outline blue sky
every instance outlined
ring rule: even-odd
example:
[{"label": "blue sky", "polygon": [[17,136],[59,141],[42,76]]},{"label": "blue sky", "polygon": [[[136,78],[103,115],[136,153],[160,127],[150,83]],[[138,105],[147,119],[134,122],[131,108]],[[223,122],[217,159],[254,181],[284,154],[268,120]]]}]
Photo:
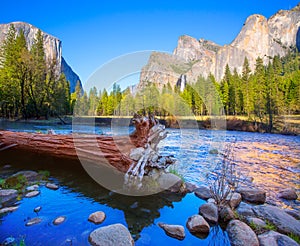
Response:
[{"label": "blue sky", "polygon": [[281,9],[289,9],[299,2],[295,0],[242,0],[178,1],[174,0],[160,1],[129,1],[100,1],[80,1],[76,0],[72,1],[55,0],[49,1],[9,1],[3,0],[1,6],[0,24],[15,21],[25,21],[62,40],[63,48],[63,55],[72,68],[81,78],[84,83],[88,78],[99,66],[116,57],[127,53],[144,50],[156,50],[170,52],[176,47],[178,37],[184,34],[192,36],[198,39],[203,38],[211,40],[222,45],[230,43],[240,30],[247,17],[252,14],[260,14],[269,17]]}]

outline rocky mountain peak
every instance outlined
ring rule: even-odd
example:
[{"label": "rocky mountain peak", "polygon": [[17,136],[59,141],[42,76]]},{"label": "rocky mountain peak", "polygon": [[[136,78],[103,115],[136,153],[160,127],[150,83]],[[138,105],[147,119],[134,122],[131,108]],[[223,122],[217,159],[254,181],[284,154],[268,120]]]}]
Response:
[{"label": "rocky mountain peak", "polygon": [[[56,71],[58,75],[64,73],[67,79],[70,83],[71,92],[75,91],[75,87],[78,79],[80,81],[79,77],[65,61],[62,56],[62,45],[61,41],[57,38],[49,34],[42,31],[44,42],[45,57],[47,62],[52,62],[56,58],[57,64]],[[9,29],[10,25],[14,26],[17,32],[20,32],[20,30],[23,30],[26,41],[30,50],[33,43],[37,33],[39,29],[37,27],[25,22],[17,21],[6,24],[0,24],[0,47],[5,39]]]},{"label": "rocky mountain peak", "polygon": [[[160,55],[156,54],[156,59],[150,58],[148,63],[142,71],[140,79],[140,84],[144,81],[157,83],[161,86],[169,82],[174,86],[184,73],[188,83],[192,83],[196,81],[199,76],[207,77],[210,73],[214,75],[217,81],[221,80],[224,74],[227,63],[232,70],[236,68],[238,73],[242,73],[242,68],[245,57],[247,57],[249,62],[250,67],[253,71],[257,57],[262,57],[266,65],[270,58],[276,55],[284,56],[292,48],[296,46],[300,49],[300,2],[297,6],[290,10],[281,10],[268,19],[262,15],[256,14],[249,16],[246,20],[239,33],[232,43],[228,45],[220,46],[210,41],[203,39],[198,40],[192,37],[185,35],[179,37],[177,46],[174,50],[173,55],[161,53]],[[163,73],[154,69],[163,69]]]}]

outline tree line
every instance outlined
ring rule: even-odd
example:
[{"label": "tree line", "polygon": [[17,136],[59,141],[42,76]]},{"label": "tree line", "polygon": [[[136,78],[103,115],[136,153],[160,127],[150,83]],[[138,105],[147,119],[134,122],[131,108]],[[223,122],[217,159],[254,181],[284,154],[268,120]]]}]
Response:
[{"label": "tree line", "polygon": [[42,116],[46,118],[50,116],[63,115],[72,113],[69,82],[66,79],[64,74],[58,74],[56,69],[58,64],[56,60],[46,61],[44,47],[42,30],[38,30],[30,49],[25,37],[23,29],[17,32],[13,25],[10,25],[7,35],[0,50],[0,117],[13,118],[22,118],[26,119],[32,117],[39,118]]},{"label": "tree line", "polygon": [[[182,116],[221,115],[219,114],[248,116],[248,118],[257,119],[268,124],[271,132],[273,125],[274,116],[288,114],[296,114],[300,112],[300,57],[297,51],[290,52],[284,57],[274,56],[267,65],[264,65],[263,58],[257,57],[254,71],[250,70],[249,62],[246,57],[244,61],[241,76],[236,69],[231,70],[227,64],[224,75],[221,81],[217,82],[212,74],[207,78],[199,77],[196,83],[186,85],[185,89],[182,92],[176,85],[174,88],[169,84],[164,85],[162,89],[158,89],[154,83],[146,83],[134,93],[128,88],[122,92],[119,85],[114,84],[110,93],[105,89],[97,93],[97,89],[93,87],[87,95],[86,91],[82,96],[77,96],[77,113],[84,115],[92,115],[105,116],[114,115],[131,116],[136,112],[145,113],[149,113],[161,116],[172,116],[170,115]],[[77,87],[78,95],[80,91]]]},{"label": "tree line", "polygon": [[175,116],[233,115],[240,115],[258,119],[268,124],[271,132],[275,115],[300,114],[300,57],[296,49],[283,57],[276,56],[269,59],[269,63],[265,65],[262,58],[257,57],[254,71],[250,71],[249,60],[245,57],[241,75],[235,69],[231,70],[227,64],[222,80],[218,82],[211,73],[207,78],[199,77],[196,83],[188,83],[182,92],[179,87],[172,87],[169,83],[158,89],[155,83],[148,83],[140,84],[136,90],[127,89],[122,91],[119,85],[114,84],[111,90],[98,91],[95,87],[84,93],[79,82],[76,87],[74,93],[70,94],[70,86],[63,74],[57,74],[57,60],[46,61],[43,40],[42,31],[38,31],[29,50],[23,30],[17,32],[12,24],[0,50],[0,117],[15,118],[45,117],[71,114],[96,116],[108,116],[112,115],[131,116],[136,112],[154,114],[160,116]]}]

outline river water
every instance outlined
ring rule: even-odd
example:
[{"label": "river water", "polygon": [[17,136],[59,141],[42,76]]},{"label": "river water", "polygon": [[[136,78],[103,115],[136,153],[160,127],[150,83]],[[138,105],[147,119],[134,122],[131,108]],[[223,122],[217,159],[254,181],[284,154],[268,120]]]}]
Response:
[{"label": "river water", "polygon": [[[167,196],[160,194],[144,197],[130,197],[114,193],[102,187],[89,177],[80,165],[71,161],[62,161],[51,158],[41,158],[32,154],[15,152],[10,150],[0,154],[0,167],[8,164],[12,166],[8,169],[2,169],[1,173],[6,175],[20,170],[50,170],[50,180],[59,185],[59,189],[54,191],[41,186],[39,196],[32,198],[24,198],[18,201],[19,209],[12,213],[0,217],[0,243],[7,237],[12,236],[19,240],[24,238],[26,245],[89,245],[88,240],[89,233],[96,228],[115,223],[122,223],[128,227],[137,245],[161,245],[165,244],[180,245],[229,245],[227,234],[218,226],[211,227],[211,232],[207,238],[201,239],[190,234],[185,226],[188,217],[198,213],[198,207],[205,202],[192,194],[188,194],[184,198],[177,196]],[[200,185],[207,182],[206,174],[214,169],[218,159],[216,154],[210,154],[210,150],[216,149],[221,153],[227,145],[231,145],[237,167],[244,181],[244,185],[263,188],[268,192],[268,203],[300,211],[300,204],[299,200],[291,202],[283,201],[276,198],[276,194],[281,188],[294,187],[299,195],[300,187],[300,137],[255,133],[201,130],[195,129],[168,129],[169,135],[159,146],[162,154],[174,155],[177,160],[175,167],[177,171],[187,181]],[[18,131],[22,130],[45,133],[49,129],[54,129],[56,133],[62,134],[71,133],[71,126],[59,126],[10,124],[0,126],[0,128]],[[166,236],[162,229],[157,226],[158,222],[183,225],[186,230],[186,238],[181,241]],[[105,211],[107,218],[101,225],[95,225],[87,221],[89,214],[97,210]],[[43,219],[41,223],[30,227],[25,226],[26,221],[37,216]],[[114,131],[107,127],[97,127],[95,133],[113,135]],[[52,222],[57,216],[67,216],[67,221],[57,227]],[[42,210],[37,214],[32,210],[38,206],[42,206]],[[95,130],[83,126],[81,131],[92,132]],[[128,133],[128,128],[123,130]]]}]

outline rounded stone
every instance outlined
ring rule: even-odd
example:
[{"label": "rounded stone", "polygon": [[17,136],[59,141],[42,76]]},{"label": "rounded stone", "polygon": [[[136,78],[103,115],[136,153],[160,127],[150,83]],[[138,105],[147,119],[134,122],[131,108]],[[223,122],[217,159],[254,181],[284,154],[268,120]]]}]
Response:
[{"label": "rounded stone", "polygon": [[41,218],[35,217],[37,218],[30,219],[25,225],[27,226],[31,226],[37,224],[38,224],[42,221]]},{"label": "rounded stone", "polygon": [[210,230],[210,227],[206,220],[200,215],[194,215],[190,217],[187,222],[186,225],[189,231],[193,234],[208,234]]},{"label": "rounded stone", "polygon": [[41,206],[37,206],[39,207],[34,208],[34,212],[38,213],[38,211],[39,213],[42,208]]},{"label": "rounded stone", "polygon": [[246,246],[244,245],[251,246],[259,246],[259,242],[257,237],[253,230],[246,224],[244,222],[237,220],[231,220],[228,225],[226,229],[227,232],[229,237],[231,246]]},{"label": "rounded stone", "polygon": [[185,237],[185,231],[183,226],[179,225],[172,225],[159,222],[158,225],[158,226],[162,228],[168,236],[175,238],[179,240],[183,240]]},{"label": "rounded stone", "polygon": [[95,212],[89,215],[88,221],[89,221],[95,224],[99,224],[103,222],[104,221],[106,217],[105,213],[101,211],[96,211],[98,212]]},{"label": "rounded stone", "polygon": [[115,224],[107,226],[101,227],[91,232],[89,236],[89,242],[94,246],[104,246],[102,245],[111,246],[117,245],[120,246],[132,246],[134,245],[134,241],[130,233],[126,227],[124,225],[120,224]]},{"label": "rounded stone", "polygon": [[24,196],[27,198],[31,198],[39,195],[40,193],[40,191],[32,191],[28,193]]},{"label": "rounded stone", "polygon": [[207,204],[203,204],[199,209],[199,213],[209,222],[214,224],[218,222],[218,208],[215,204],[211,203],[205,203]]},{"label": "rounded stone", "polygon": [[60,216],[56,218],[53,222],[54,225],[58,225],[63,223],[66,219],[66,217],[64,216]]},{"label": "rounded stone", "polygon": [[46,187],[49,189],[56,190],[59,188],[56,184],[50,183],[46,183]]}]

